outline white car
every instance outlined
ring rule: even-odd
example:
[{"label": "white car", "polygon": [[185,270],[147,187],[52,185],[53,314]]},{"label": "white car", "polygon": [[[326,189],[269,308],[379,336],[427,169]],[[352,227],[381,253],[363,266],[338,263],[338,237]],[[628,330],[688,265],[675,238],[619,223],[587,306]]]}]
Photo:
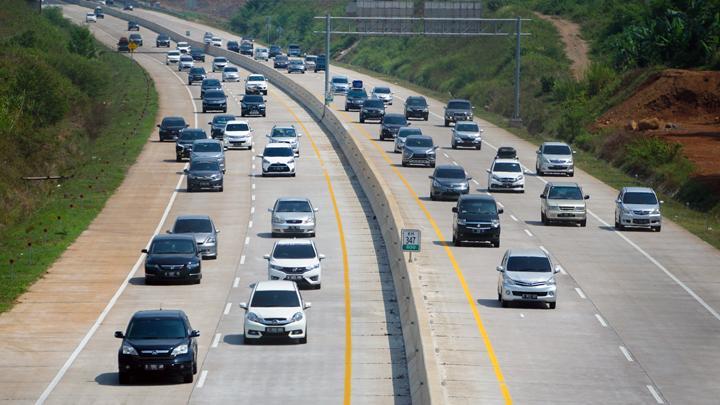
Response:
[{"label": "white car", "polygon": [[177,50],[171,50],[167,52],[166,57],[166,65],[168,65],[172,63],[179,63],[181,56],[181,52]]},{"label": "white car", "polygon": [[181,55],[179,59],[178,66],[178,71],[182,71],[194,67],[194,62],[192,56],[188,55]]},{"label": "white car", "polygon": [[92,13],[86,13],[86,17],[85,19],[86,23],[95,22],[97,22],[97,17],[94,12],[90,12]]},{"label": "white car", "polygon": [[263,256],[268,262],[268,278],[271,280],[287,280],[296,282],[298,285],[302,284],[317,289],[321,289],[321,283],[322,271],[321,262],[326,256],[318,253],[313,241],[309,239],[288,239],[275,242],[272,252]]},{"label": "white car", "polygon": [[557,300],[557,283],[555,276],[560,270],[559,266],[554,266],[547,254],[537,247],[530,249],[513,249],[506,251],[501,263],[496,269],[499,273],[497,289],[498,299],[502,307],[508,307],[511,302],[515,301],[536,303],[538,302],[547,303],[550,309],[555,309]]},{"label": "white car", "polygon": [[216,57],[213,59],[212,68],[212,72],[221,71],[227,66],[228,62],[228,60],[224,57]]},{"label": "white car", "polygon": [[267,81],[263,74],[251,74],[246,78],[245,85],[245,94],[260,94],[267,95]]},{"label": "white car", "polygon": [[252,147],[252,133],[255,131],[249,127],[248,121],[232,120],[226,123],[224,131],[223,140],[227,148],[239,148],[244,147],[250,150]]},{"label": "white car", "polygon": [[316,62],[318,57],[315,55],[306,55],[305,57],[305,61],[306,69],[309,70],[314,70],[316,66]]},{"label": "white car", "polygon": [[376,98],[382,100],[386,104],[393,105],[393,94],[389,87],[383,86],[374,87],[371,93],[371,98]]},{"label": "white car", "polygon": [[239,69],[237,67],[233,66],[226,66],[222,71],[222,80],[223,82],[228,81],[236,81],[234,82],[240,81]]},{"label": "white car", "polygon": [[288,175],[295,177],[296,173],[295,160],[295,155],[291,146],[285,143],[268,143],[265,148],[262,155],[257,156],[262,158],[262,176],[264,177],[270,175]]},{"label": "white car", "polygon": [[290,339],[302,344],[307,343],[306,329],[307,325],[305,310],[311,308],[311,303],[303,301],[296,283],[289,281],[278,280],[274,281],[260,281],[255,284],[248,303],[239,303],[240,307],[246,310],[244,325],[244,344],[259,342],[261,338],[279,338]]},{"label": "white car", "polygon": [[331,88],[334,94],[346,94],[350,87],[348,77],[344,75],[334,75],[331,80]]},{"label": "white car", "polygon": [[269,50],[266,48],[256,48],[254,54],[254,59],[257,60],[268,61],[269,57]]},{"label": "white car", "polygon": [[177,42],[176,47],[176,49],[180,51],[181,53],[186,54],[190,52],[190,45],[186,42]]},{"label": "white car", "polygon": [[212,37],[211,42],[212,46],[218,47],[222,47],[222,39],[218,37]]},{"label": "white car", "polygon": [[492,162],[491,168],[487,170],[488,174],[488,183],[487,187],[488,191],[499,190],[516,190],[522,193],[525,191],[525,179],[521,164],[515,159],[497,159]]},{"label": "white car", "polygon": [[300,149],[299,138],[303,135],[297,131],[294,125],[287,126],[275,125],[272,129],[270,134],[267,135],[268,141],[270,143],[284,143],[289,144],[292,148],[295,154],[299,157],[300,155]]}]

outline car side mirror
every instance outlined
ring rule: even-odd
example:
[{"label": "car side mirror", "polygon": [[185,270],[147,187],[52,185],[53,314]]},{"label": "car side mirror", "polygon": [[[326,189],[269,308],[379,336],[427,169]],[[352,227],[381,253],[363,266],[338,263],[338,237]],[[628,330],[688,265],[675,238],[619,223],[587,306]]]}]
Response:
[{"label": "car side mirror", "polygon": [[454,207],[452,207],[452,211],[453,213],[457,213],[458,211],[456,206]]},{"label": "car side mirror", "polygon": [[435,179],[435,177],[431,175],[427,177],[430,179],[433,180]]},{"label": "car side mirror", "polygon": [[124,336],[123,332],[119,331],[115,331],[114,336],[116,338],[124,338]]},{"label": "car side mirror", "polygon": [[542,151],[538,150],[537,149],[536,154],[540,154],[541,152]]},{"label": "car side mirror", "polygon": [[162,126],[159,124],[158,124],[155,126],[159,128]]},{"label": "car side mirror", "polygon": [[212,125],[212,122],[208,122],[208,125]]},{"label": "car side mirror", "polygon": [[259,155],[257,155],[255,156],[259,158],[263,158],[265,157],[261,154],[257,154]]},{"label": "car side mirror", "polygon": [[411,126],[412,124],[413,123],[409,122],[408,121],[407,126]]},{"label": "car side mirror", "polygon": [[546,199],[546,196],[543,194],[541,194],[540,197],[542,199]]},{"label": "car side mirror", "polygon": [[237,305],[241,308],[247,310],[248,308],[248,304],[245,302],[241,302]]},{"label": "car side mirror", "polygon": [[215,232],[217,234],[219,234],[221,231],[218,229],[216,229]]},{"label": "car side mirror", "polygon": [[270,254],[266,254],[262,257],[266,260],[269,260],[270,258]]},{"label": "car side mirror", "polygon": [[186,174],[190,173],[189,172],[189,170],[187,169],[183,169],[183,173]]},{"label": "car side mirror", "polygon": [[255,130],[254,129],[250,129],[250,132],[255,132]]},{"label": "car side mirror", "polygon": [[620,202],[621,204],[621,200],[620,199],[616,199],[615,202],[619,204]]},{"label": "car side mirror", "polygon": [[664,204],[664,200],[660,200],[659,202],[660,204]]},{"label": "car side mirror", "polygon": [[146,249],[142,249],[141,252],[147,254],[148,252],[148,250]]},{"label": "car side mirror", "polygon": [[223,147],[224,152],[225,151],[229,150],[228,149],[228,148],[225,144]]},{"label": "car side mirror", "polygon": [[297,137],[301,137],[304,135],[302,133],[298,133],[297,136]]},{"label": "car side mirror", "polygon": [[319,210],[319,208],[313,208],[314,213],[315,212],[318,212]]},{"label": "car side mirror", "polygon": [[273,212],[273,208],[268,208],[268,212],[272,212],[271,213]]},{"label": "car side mirror", "polygon": [[488,173],[491,173],[491,170],[490,169],[486,169],[487,174]]},{"label": "car side mirror", "polygon": [[560,266],[556,265],[554,268],[554,273],[559,273],[560,271]]},{"label": "car side mirror", "polygon": [[199,337],[200,335],[200,331],[196,330],[192,330],[189,337],[194,338]]},{"label": "car side mirror", "polygon": [[498,208],[498,214],[503,214],[504,212],[504,208]]},{"label": "car side mirror", "polygon": [[166,230],[167,235],[168,234],[172,234],[172,231],[170,230]]},{"label": "car side mirror", "polygon": [[502,266],[497,266],[496,269],[498,272],[502,272],[504,271],[504,267]]},{"label": "car side mirror", "polygon": [[585,195],[584,198],[586,200],[590,199],[590,195]]},{"label": "car side mirror", "polygon": [[466,180],[469,181],[473,179],[472,177],[467,177]]},{"label": "car side mirror", "polygon": [[319,260],[323,260],[327,257],[323,254],[319,254],[318,256]]},{"label": "car side mirror", "polygon": [[576,154],[577,153],[574,149],[572,152],[572,154]]},{"label": "car side mirror", "polygon": [[304,310],[309,309],[313,306],[312,305],[310,302],[305,302],[303,306],[303,308]]},{"label": "car side mirror", "polygon": [[189,126],[189,124],[185,124],[185,128],[188,128]]}]

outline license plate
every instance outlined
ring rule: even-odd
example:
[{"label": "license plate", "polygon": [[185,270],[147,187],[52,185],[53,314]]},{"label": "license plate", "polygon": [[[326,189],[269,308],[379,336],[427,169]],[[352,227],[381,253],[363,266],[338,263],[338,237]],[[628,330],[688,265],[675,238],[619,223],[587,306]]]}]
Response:
[{"label": "license plate", "polygon": [[288,229],[291,230],[299,230],[300,228],[296,226],[289,226]]},{"label": "license plate", "polygon": [[574,214],[568,213],[562,213],[558,214],[558,217],[574,217]]},{"label": "license plate", "polygon": [[265,331],[266,333],[277,334],[284,333],[285,331],[284,327],[266,327]]},{"label": "license plate", "polygon": [[146,364],[145,366],[145,370],[156,371],[162,370],[164,369],[164,365],[162,364]]},{"label": "license plate", "polygon": [[637,224],[647,224],[649,223],[649,219],[634,219],[633,222]]},{"label": "license plate", "polygon": [[533,294],[522,294],[522,298],[525,299],[533,299],[531,300],[537,299],[537,295]]},{"label": "license plate", "polygon": [[487,230],[483,229],[473,229],[473,232],[478,233],[483,233]]},{"label": "license plate", "polygon": [[301,280],[304,278],[300,275],[288,275],[286,278],[286,279],[296,281]]},{"label": "license plate", "polygon": [[179,276],[179,272],[166,272],[165,275],[167,277],[175,277]]}]

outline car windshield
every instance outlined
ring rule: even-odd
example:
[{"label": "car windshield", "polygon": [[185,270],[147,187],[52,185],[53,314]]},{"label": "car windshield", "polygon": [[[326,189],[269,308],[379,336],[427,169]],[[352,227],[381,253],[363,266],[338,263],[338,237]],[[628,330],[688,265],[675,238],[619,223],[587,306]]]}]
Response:
[{"label": "car windshield", "polygon": [[486,200],[466,200],[461,202],[458,211],[463,214],[495,215],[497,214],[497,208],[496,203],[492,200]]},{"label": "car windshield", "polygon": [[294,128],[273,128],[271,136],[274,137],[296,137],[296,133]]},{"label": "car windshield", "polygon": [[300,305],[299,298],[296,292],[291,290],[281,290],[277,291],[255,291],[250,307],[299,307]]},{"label": "car windshield", "polygon": [[219,172],[220,170],[218,162],[214,161],[207,161],[203,162],[196,161],[192,162],[189,171],[210,171]]},{"label": "car windshield", "polygon": [[224,98],[226,97],[223,91],[219,90],[214,90],[212,91],[208,91],[205,93],[205,97],[208,98]]},{"label": "car windshield", "polygon": [[372,99],[367,99],[363,104],[364,107],[377,108],[383,108],[384,104],[382,100]]},{"label": "car windshield", "polygon": [[467,110],[471,109],[471,105],[469,102],[465,101],[450,101],[448,105],[447,109],[458,109]]},{"label": "car windshield", "polygon": [[422,135],[422,133],[421,129],[417,128],[401,128],[399,131],[397,136],[401,138],[405,138],[410,135]]},{"label": "car windshield", "polygon": [[212,225],[210,219],[178,219],[175,223],[173,230],[174,233],[212,233]]},{"label": "car windshield", "polygon": [[553,155],[569,155],[572,153],[570,148],[566,145],[545,145],[543,151],[544,154]]},{"label": "car windshield", "polygon": [[128,327],[126,338],[131,339],[174,339],[185,338],[187,332],[183,321],[177,318],[139,318],[133,320]]},{"label": "car windshield", "polygon": [[290,60],[290,64],[293,64],[300,65],[304,64],[304,61],[300,60]]},{"label": "car windshield", "polygon": [[367,94],[365,90],[363,89],[353,89],[348,92],[347,97],[362,98],[367,98]]},{"label": "car windshield", "polygon": [[245,123],[235,123],[233,124],[228,124],[224,130],[232,132],[237,131],[249,131],[249,126]]},{"label": "car windshield", "polygon": [[179,139],[185,141],[201,139],[206,139],[207,137],[204,131],[200,130],[185,130],[183,131],[182,131]]},{"label": "car windshield", "polygon": [[404,116],[394,115],[388,115],[384,117],[383,122],[385,124],[394,125],[398,125],[403,126],[407,125],[407,120]]},{"label": "car windshield", "polygon": [[166,126],[170,127],[170,126],[174,127],[181,126],[185,126],[185,122],[184,119],[180,118],[165,118],[162,123],[162,126]]},{"label": "car windshield", "polygon": [[208,87],[220,87],[221,85],[219,80],[215,79],[207,79],[203,81],[202,86],[207,88]]},{"label": "car windshield", "polygon": [[283,147],[274,147],[272,148],[266,148],[264,151],[263,156],[268,157],[289,157],[294,156],[294,152],[293,152],[292,148],[288,147],[287,148]]},{"label": "car windshield", "polygon": [[204,74],[205,72],[204,68],[191,68],[190,73],[193,74]]},{"label": "car windshield", "polygon": [[384,94],[388,94],[390,93],[390,89],[387,87],[377,87],[373,89],[373,93]]},{"label": "car windshield", "polygon": [[227,72],[238,72],[238,68],[234,67],[227,67],[222,71]]},{"label": "car windshield", "polygon": [[438,168],[435,175],[436,178],[457,179],[466,179],[466,175],[464,169],[454,168]]},{"label": "car windshield", "polygon": [[279,201],[276,206],[275,212],[312,212],[312,209],[308,201]]},{"label": "car windshield", "polygon": [[492,171],[497,172],[508,172],[521,173],[522,171],[521,167],[519,163],[510,163],[500,162],[495,164]]},{"label": "car windshield", "polygon": [[583,199],[581,191],[578,187],[551,187],[548,197],[550,199],[573,200],[579,200]]},{"label": "car windshield", "polygon": [[262,103],[263,101],[263,97],[258,95],[245,95],[242,100],[243,102],[247,102]]},{"label": "car windshield", "polygon": [[214,62],[217,63],[226,63],[227,61],[227,59],[223,57],[216,57],[215,59],[214,57]]},{"label": "car windshield", "polygon": [[177,45],[179,47],[184,47],[188,46],[188,43],[186,42],[178,42]]},{"label": "car windshield", "polygon": [[260,75],[251,75],[248,77],[248,81],[263,81],[265,80],[264,76]]},{"label": "car windshield", "polygon": [[288,60],[287,56],[279,55],[275,57],[275,60],[278,61],[286,61]]},{"label": "car windshield", "polygon": [[155,254],[191,254],[195,253],[195,241],[191,239],[165,239],[154,241],[149,252]]},{"label": "car windshield", "polygon": [[222,147],[220,143],[218,142],[203,142],[201,143],[196,143],[193,147],[193,152],[220,152],[222,151]]},{"label": "car windshield", "polygon": [[657,199],[654,193],[646,192],[626,192],[623,198],[623,202],[627,204],[632,204],[655,205],[658,203]]},{"label": "car windshield", "polygon": [[343,77],[335,77],[332,79],[332,83],[341,84],[346,84],[348,83],[348,79]]},{"label": "car windshield", "polygon": [[456,125],[456,131],[461,132],[479,132],[479,128],[477,124],[473,123],[462,123]]},{"label": "car windshield", "polygon": [[169,40],[170,38],[168,36],[164,35],[160,34],[162,35],[158,35],[157,39],[160,40]]},{"label": "car windshield", "polygon": [[315,250],[311,244],[304,244],[282,244],[276,246],[273,252],[273,258],[280,259],[310,259],[316,257]]},{"label": "car windshield", "polygon": [[168,51],[168,53],[166,53],[170,56],[176,56],[180,55],[180,51]]},{"label": "car windshield", "polygon": [[185,62],[189,62],[192,61],[192,57],[187,55],[183,55],[182,57],[181,55],[181,61]]},{"label": "car windshield", "polygon": [[230,121],[235,119],[235,117],[230,115],[218,115],[220,116],[215,116],[213,119],[213,124],[222,125],[223,125]]},{"label": "car windshield", "polygon": [[529,257],[521,256],[510,256],[507,261],[507,271],[516,272],[552,272],[550,261],[546,257],[528,256]]},{"label": "car windshield", "polygon": [[203,51],[199,49],[192,49],[191,52],[191,54],[196,55],[203,55]]},{"label": "car windshield", "polygon": [[425,99],[421,98],[409,98],[407,101],[407,105],[414,106],[426,106],[427,104]]},{"label": "car windshield", "polygon": [[433,142],[431,138],[412,138],[412,137],[406,139],[406,146],[411,147],[431,147],[433,146]]}]

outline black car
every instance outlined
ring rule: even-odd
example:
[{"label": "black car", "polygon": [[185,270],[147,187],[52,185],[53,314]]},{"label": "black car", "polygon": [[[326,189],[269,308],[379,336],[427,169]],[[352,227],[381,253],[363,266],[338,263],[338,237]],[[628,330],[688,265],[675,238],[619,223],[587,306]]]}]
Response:
[{"label": "black car", "polygon": [[228,41],[226,45],[228,51],[239,52],[240,48],[240,46],[238,42],[236,41]]},{"label": "black car", "polygon": [[503,212],[503,208],[498,208],[495,200],[492,196],[477,194],[469,194],[460,196],[456,206],[451,209],[454,214],[453,223],[453,244],[460,247],[463,241],[482,241],[489,242],[495,247],[500,247],[500,226],[499,215]]},{"label": "black car", "polygon": [[118,52],[128,52],[130,51],[129,46],[129,40],[125,37],[121,37],[118,42],[117,46]]},{"label": "black car", "polygon": [[420,165],[432,167],[434,168],[436,164],[436,151],[438,147],[434,145],[433,140],[430,136],[420,135],[410,135],[406,137],[402,152],[402,166],[405,167],[411,165]]},{"label": "black car", "polygon": [[224,135],[225,125],[230,121],[236,120],[236,117],[234,115],[224,114],[220,114],[214,116],[212,121],[208,123],[211,129],[211,137],[214,139],[222,139]]},{"label": "black car", "polygon": [[190,54],[192,57],[194,61],[198,61],[205,62],[205,55],[202,49],[196,48],[192,48]]},{"label": "black car", "polygon": [[266,108],[264,99],[262,95],[244,95],[241,104],[241,116],[244,117],[247,115],[254,114],[260,115],[265,118],[266,114]]},{"label": "black car", "polygon": [[315,74],[319,71],[326,71],[327,69],[327,62],[326,58],[324,54],[320,55],[318,55],[316,61],[314,69]]},{"label": "black car", "polygon": [[188,85],[192,85],[195,82],[201,82],[206,79],[206,72],[204,68],[202,67],[194,67],[189,70],[188,77]]},{"label": "black car", "polygon": [[169,36],[163,34],[159,34],[156,39],[156,47],[167,47],[169,48],[171,44],[171,40]]},{"label": "black car", "polygon": [[205,92],[209,90],[222,90],[222,85],[219,79],[204,79],[201,84],[200,95],[200,99],[204,98]]},{"label": "black car", "polygon": [[240,45],[239,49],[239,53],[243,55],[252,56],[253,54],[253,44],[248,42],[244,42]]},{"label": "black car", "polygon": [[197,339],[200,335],[199,331],[193,330],[186,314],[181,310],[150,310],[136,312],[129,322],[125,333],[116,330],[114,337],[123,339],[118,354],[118,376],[120,384],[130,384],[136,375],[154,375],[159,374],[179,376],[186,383],[192,383],[197,370],[197,356],[198,350]]},{"label": "black car", "polygon": [[470,101],[461,99],[456,99],[454,100],[450,100],[445,108],[444,119],[444,124],[447,128],[451,122],[464,121],[473,121],[473,112],[474,108]]},{"label": "black car", "polygon": [[[381,141],[387,138],[393,139],[397,134],[398,130],[402,127],[411,125],[402,114],[397,114],[393,113],[391,114],[387,114],[382,118],[379,138]],[[382,103],[382,99],[378,101]]]},{"label": "black car", "polygon": [[133,33],[129,35],[129,42],[137,44],[140,47],[144,46],[143,45],[143,39],[140,33]]},{"label": "black car", "polygon": [[195,140],[204,139],[208,138],[206,133],[203,129],[199,128],[184,128],[180,133],[177,139],[176,144],[176,161],[180,161],[184,158],[189,158],[190,154],[192,150],[192,144]]},{"label": "black car", "polygon": [[383,101],[378,99],[366,99],[363,104],[359,114],[359,122],[363,123],[367,120],[377,120],[382,121],[385,114],[385,106]]},{"label": "black car", "polygon": [[183,117],[175,116],[164,117],[161,123],[156,126],[159,128],[159,139],[161,142],[167,140],[175,140],[178,138],[180,131],[188,127]]},{"label": "black car", "polygon": [[148,249],[141,249],[146,254],[145,261],[145,284],[150,285],[159,282],[168,282],[189,281],[199,285],[202,277],[201,268],[201,254],[193,236],[180,234],[176,235],[159,234],[154,237]]},{"label": "black car", "polygon": [[269,56],[270,58],[274,58],[274,57],[282,54],[282,48],[278,45],[271,45],[269,48]]},{"label": "black car", "polygon": [[189,168],[184,171],[187,176],[187,191],[192,192],[204,189],[223,191],[223,172],[217,159],[192,159]]},{"label": "black car", "polygon": [[273,67],[277,69],[285,69],[288,67],[289,61],[288,57],[285,55],[277,55],[274,59],[273,63]]},{"label": "black car", "polygon": [[140,29],[140,27],[138,23],[133,21],[128,21],[128,31],[134,31],[132,30],[139,31]]},{"label": "black car", "polygon": [[421,96],[409,96],[405,102],[405,117],[409,119],[410,118],[420,118],[427,121],[429,117],[429,107],[425,98]]},{"label": "black car", "polygon": [[345,111],[349,111],[355,109],[360,110],[365,100],[369,99],[367,93],[363,88],[353,88],[348,91],[346,95]]},{"label": "black car", "polygon": [[223,90],[206,90],[202,103],[202,112],[205,113],[209,111],[218,111],[227,112],[227,97]]},{"label": "black car", "polygon": [[99,6],[94,9],[94,12],[97,19],[104,19],[104,13],[102,7]]},{"label": "black car", "polygon": [[470,178],[462,167],[453,165],[441,165],[436,167],[433,173],[429,178],[432,180],[430,194],[431,200],[437,200],[443,198],[448,198],[456,199],[461,195],[469,193],[469,182]]},{"label": "black car", "polygon": [[506,146],[503,146],[499,147],[496,153],[495,159],[517,159],[517,152],[515,148]]}]

